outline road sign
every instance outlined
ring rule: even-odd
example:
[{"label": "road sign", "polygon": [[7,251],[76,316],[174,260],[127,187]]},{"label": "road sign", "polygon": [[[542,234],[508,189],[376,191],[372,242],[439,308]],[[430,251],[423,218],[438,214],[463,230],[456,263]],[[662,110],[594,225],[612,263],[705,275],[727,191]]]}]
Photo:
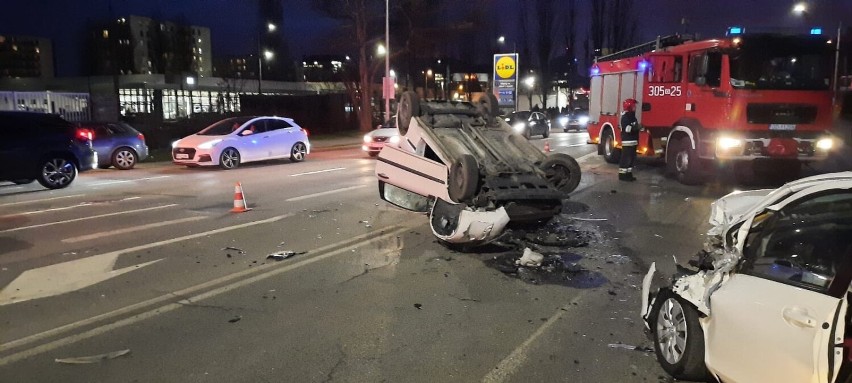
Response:
[{"label": "road sign", "polygon": [[492,90],[498,101],[498,106],[506,106],[515,107],[516,103],[517,93],[518,65],[518,55],[514,53],[510,54],[494,54],[494,81]]}]

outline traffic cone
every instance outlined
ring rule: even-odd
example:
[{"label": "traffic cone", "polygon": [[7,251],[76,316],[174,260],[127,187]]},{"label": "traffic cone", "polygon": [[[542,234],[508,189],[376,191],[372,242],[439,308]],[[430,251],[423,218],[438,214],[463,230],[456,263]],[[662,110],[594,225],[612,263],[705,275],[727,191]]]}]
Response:
[{"label": "traffic cone", "polygon": [[244,196],[242,187],[240,182],[235,183],[235,189],[234,206],[231,212],[235,213],[239,213],[244,212],[251,210],[251,209],[247,207],[247,204]]},{"label": "traffic cone", "polygon": [[544,146],[544,152],[550,152],[551,150],[550,143],[549,145],[549,140],[546,140]]}]

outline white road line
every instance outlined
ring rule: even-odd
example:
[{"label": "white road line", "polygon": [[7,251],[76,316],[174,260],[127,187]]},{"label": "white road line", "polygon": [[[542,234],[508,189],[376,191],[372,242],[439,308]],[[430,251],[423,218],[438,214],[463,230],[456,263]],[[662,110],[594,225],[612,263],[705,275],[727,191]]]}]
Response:
[{"label": "white road line", "polygon": [[18,227],[4,230],[0,230],[0,233],[4,233],[18,231],[22,230],[42,227],[75,222],[93,219],[113,216],[152,210],[161,209],[176,206],[179,204],[169,204],[165,205],[157,206],[152,207],[132,210],[104,214],[61,221]]},{"label": "white road line", "polygon": [[586,143],[582,143],[580,144],[575,144],[565,145],[562,147],[575,147],[586,146],[591,145]]},{"label": "white road line", "polygon": [[576,303],[581,299],[584,293],[581,293],[561,308],[553,315],[526,340],[504,359],[482,379],[482,383],[495,383],[507,381],[523,364],[527,358],[527,354],[533,343],[542,335],[554,324],[559,321],[564,314]]},{"label": "white road line", "polygon": [[134,182],[148,180],[158,179],[172,177],[168,175],[164,175],[162,176],[158,176],[152,177],[142,178],[127,180],[121,180],[109,181],[94,183],[87,186],[98,186],[114,184]]},{"label": "white road line", "polygon": [[75,194],[77,195],[72,195],[55,197],[43,199],[35,200],[23,201],[13,202],[2,204],[0,204],[0,207],[10,206],[17,205],[25,204],[42,202],[60,199],[79,197],[84,196],[81,194]]},{"label": "white road line", "polygon": [[298,201],[316,197],[348,191],[351,190],[367,187],[369,185],[358,185],[356,186],[348,187],[334,190],[316,193],[287,199],[286,202]]},{"label": "white road line", "polygon": [[345,170],[346,168],[341,167],[339,168],[334,168],[316,171],[292,174],[289,176],[293,177],[307,175],[316,174],[320,173],[336,171]]},{"label": "white road line", "polygon": [[588,160],[593,157],[598,155],[596,151],[594,151],[592,152],[582,156],[581,157],[576,159],[578,163],[580,163]]},{"label": "white road line", "polygon": [[96,239],[109,236],[129,233],[170,225],[206,219],[206,216],[199,216],[197,217],[191,217],[169,221],[165,221],[115,230],[96,233],[75,237],[64,239],[60,242],[67,243],[73,243]]},{"label": "white road line", "polygon": [[[171,300],[178,296],[190,296],[178,302],[167,304],[133,316],[106,324],[81,333],[71,335],[0,358],[0,367],[5,365],[106,333],[110,331],[136,323],[182,307],[186,304],[208,299],[236,289],[328,258],[340,254],[348,254],[351,250],[410,230],[412,226],[404,226],[368,240],[379,230],[312,250],[311,253],[319,255],[282,267],[277,263],[271,263],[252,269],[244,270],[177,291],[76,322],[6,343],[0,345],[1,352],[53,337],[69,331],[151,306]],[[156,243],[123,250],[123,252],[136,251],[171,243],[258,224],[273,222],[294,214],[287,214],[262,221],[258,221]],[[202,291],[227,282],[224,286],[206,292]],[[336,250],[331,250],[347,243],[355,243]],[[252,276],[252,273],[268,269],[272,269]]]},{"label": "white road line", "polygon": [[[105,201],[103,202],[85,202],[74,205],[63,207],[47,209],[11,214],[0,216],[0,218],[4,218],[18,216],[39,214],[49,212],[59,211],[82,207],[97,205],[108,204],[114,201]],[[138,197],[129,197],[116,201],[119,202],[133,200],[142,198],[137,196]]]}]

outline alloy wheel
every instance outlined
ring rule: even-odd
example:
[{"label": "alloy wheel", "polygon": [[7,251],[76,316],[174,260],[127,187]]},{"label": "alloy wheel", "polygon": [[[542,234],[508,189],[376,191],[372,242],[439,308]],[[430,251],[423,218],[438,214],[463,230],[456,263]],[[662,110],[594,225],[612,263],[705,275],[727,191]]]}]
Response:
[{"label": "alloy wheel", "polygon": [[291,153],[291,160],[299,162],[305,159],[307,153],[307,149],[305,144],[301,143],[296,143],[293,147]]},{"label": "alloy wheel", "polygon": [[42,168],[42,179],[48,188],[61,188],[66,186],[72,182],[76,175],[76,168],[72,162],[62,158],[54,158],[45,162]]},{"label": "alloy wheel", "polygon": [[687,324],[683,309],[679,301],[673,298],[668,298],[661,306],[657,318],[656,328],[658,345],[663,357],[669,364],[675,364],[679,362],[683,356],[686,349],[687,337]]},{"label": "alloy wheel", "polygon": [[239,165],[240,161],[240,156],[238,150],[231,148],[229,148],[224,150],[221,156],[221,164],[223,168],[228,169],[234,169]]}]

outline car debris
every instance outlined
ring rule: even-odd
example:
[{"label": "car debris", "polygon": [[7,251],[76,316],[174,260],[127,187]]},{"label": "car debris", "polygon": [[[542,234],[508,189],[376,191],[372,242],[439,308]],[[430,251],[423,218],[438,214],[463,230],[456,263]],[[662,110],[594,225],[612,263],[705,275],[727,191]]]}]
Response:
[{"label": "car debris", "polygon": [[525,248],[522,256],[514,263],[517,265],[527,267],[537,267],[541,266],[544,256],[541,254],[533,251],[529,248]]},{"label": "car debris", "polygon": [[[686,269],[673,257],[676,271],[669,284],[652,291],[657,264],[653,262],[643,280],[640,315],[653,341],[659,364],[676,379],[699,380],[714,376],[728,382],[777,381],[847,381],[848,376],[838,376],[844,353],[844,340],[852,339],[849,333],[847,292],[850,288],[852,265],[846,260],[852,247],[852,171],[814,176],[790,182],[776,189],[769,189],[733,192],[712,203],[709,218],[711,228],[707,231],[703,246]],[[779,365],[776,360],[786,360],[790,362]]]},{"label": "car debris", "polygon": [[239,253],[240,254],[245,254],[246,252],[242,249],[234,247],[229,246],[221,249],[223,251],[235,251]]},{"label": "car debris", "polygon": [[637,346],[630,345],[621,343],[616,343],[614,344],[608,344],[609,349],[610,348],[617,349],[623,349],[627,350],[638,351],[648,353],[653,353],[654,349],[649,347]]},{"label": "car debris", "polygon": [[270,254],[265,259],[272,259],[276,261],[281,261],[292,257],[296,255],[300,255],[308,253],[306,251],[298,252],[290,250],[284,250],[286,251],[281,251]]},{"label": "car debris", "polygon": [[228,323],[235,323],[241,320],[242,318],[243,317],[238,315],[228,320]]},{"label": "car debris", "polygon": [[574,158],[562,153],[545,154],[497,116],[497,99],[490,93],[475,102],[420,100],[414,92],[404,92],[400,100],[397,126],[401,135],[399,142],[386,145],[379,154],[376,169],[380,198],[406,210],[427,213],[433,233],[442,243],[472,246],[487,244],[499,237],[510,222],[520,224],[545,222],[561,212],[563,200],[580,184],[580,166]]},{"label": "car debris", "polygon": [[101,362],[107,360],[113,359],[130,354],[131,350],[128,349],[121,350],[107,353],[89,356],[80,357],[60,358],[55,359],[55,363],[68,364],[91,364]]}]

